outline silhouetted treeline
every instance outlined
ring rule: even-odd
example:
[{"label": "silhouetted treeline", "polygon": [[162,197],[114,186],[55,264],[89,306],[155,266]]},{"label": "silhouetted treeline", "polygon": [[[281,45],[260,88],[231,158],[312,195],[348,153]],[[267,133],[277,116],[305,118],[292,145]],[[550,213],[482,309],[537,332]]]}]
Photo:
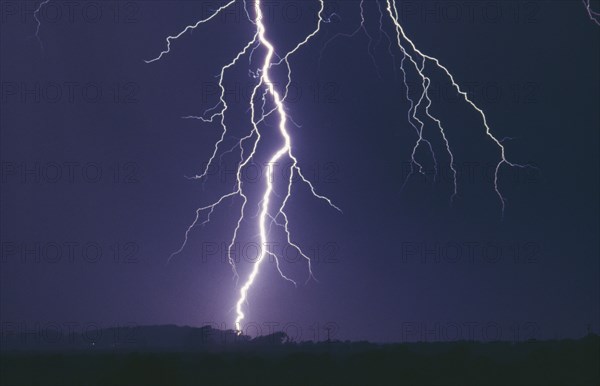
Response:
[{"label": "silhouetted treeline", "polygon": [[[166,385],[223,384],[259,384],[280,385],[337,384],[476,385],[600,385],[600,337],[591,335],[579,340],[477,343],[467,342],[387,344],[381,345],[364,342],[290,342],[283,333],[252,339],[227,331],[162,326],[140,328],[138,337],[126,343],[112,344],[109,338],[97,336],[95,341],[80,340],[85,347],[52,349],[47,342],[36,349],[19,349],[15,345],[10,349],[3,345],[0,360],[0,382],[4,385]],[[18,334],[4,340],[14,345],[23,337]]]}]

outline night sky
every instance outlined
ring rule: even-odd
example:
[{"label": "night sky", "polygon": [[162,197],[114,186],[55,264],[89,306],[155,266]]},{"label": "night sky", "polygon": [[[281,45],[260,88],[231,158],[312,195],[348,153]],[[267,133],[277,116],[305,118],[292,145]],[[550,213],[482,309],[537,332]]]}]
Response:
[{"label": "night sky", "polygon": [[[425,129],[438,155],[439,177],[434,183],[431,159],[423,146],[416,154],[428,171],[427,178],[413,176],[403,188],[416,136],[407,119],[409,105],[398,66],[401,56],[397,46],[390,57],[387,37],[379,35],[379,13],[373,0],[365,3],[366,27],[373,39],[369,58],[369,38],[362,32],[325,43],[337,33],[351,33],[360,23],[358,1],[331,1],[325,12],[334,15],[317,36],[291,59],[293,82],[287,106],[296,157],[315,188],[343,210],[342,215],[311,195],[306,186],[297,182],[287,210],[294,239],[312,257],[315,280],[306,283],[307,263],[284,245],[280,232],[273,237],[274,246],[285,253],[282,269],[300,283],[297,289],[278,276],[273,261],[264,264],[245,308],[248,335],[282,329],[299,340],[323,340],[328,328],[332,338],[384,342],[424,340],[516,340],[579,337],[600,329],[598,163],[600,112],[600,28],[591,21],[580,1],[401,2],[401,24],[420,50],[441,60],[486,114],[495,137],[503,139],[510,161],[535,165],[537,169],[501,168],[499,186],[507,200],[504,217],[493,184],[493,169],[500,153],[486,135],[480,117],[456,95],[440,71],[431,71],[432,112],[441,118],[459,170],[459,193],[451,205],[452,183],[448,157],[436,127],[429,121]],[[234,186],[235,154],[226,154],[205,183],[184,178],[201,172],[221,134],[220,126],[180,117],[199,114],[218,103],[216,76],[252,36],[253,30],[241,6],[180,38],[160,62],[144,64],[165,49],[165,37],[209,15],[223,1],[109,1],[71,2],[51,1],[40,15],[40,44],[35,37],[36,24],[32,14],[39,2],[1,0],[1,226],[0,317],[3,327],[33,329],[53,324],[77,328],[167,324],[232,328],[238,291],[225,255],[242,201],[229,199],[213,213],[211,222],[190,232],[188,246],[167,265],[168,256],[179,248],[196,208],[212,203]],[[287,52],[315,28],[318,1],[269,2],[268,35],[279,52]],[[247,56],[227,74],[228,122],[238,139],[250,130],[247,100],[253,83]],[[251,201],[236,248],[242,282],[255,256],[257,201]],[[245,179],[252,198],[264,185],[264,163],[277,141],[276,121],[269,119],[262,128],[265,141]],[[394,29],[384,17],[384,30],[394,38]],[[409,70],[409,85],[420,82]],[[224,151],[236,144],[230,136]]]}]

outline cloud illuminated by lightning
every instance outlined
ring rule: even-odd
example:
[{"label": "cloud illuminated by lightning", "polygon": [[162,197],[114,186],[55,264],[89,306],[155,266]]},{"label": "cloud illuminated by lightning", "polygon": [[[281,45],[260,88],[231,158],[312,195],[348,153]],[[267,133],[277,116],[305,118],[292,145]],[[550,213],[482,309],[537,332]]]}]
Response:
[{"label": "cloud illuminated by lightning", "polygon": [[[316,28],[291,50],[284,55],[279,55],[265,25],[261,0],[230,0],[215,10],[211,15],[186,27],[177,34],[166,38],[166,48],[156,57],[145,62],[150,63],[158,61],[171,52],[172,43],[188,32],[212,20],[220,13],[240,1],[250,22],[255,28],[255,32],[233,59],[221,68],[219,76],[220,97],[218,102],[199,116],[186,116],[185,119],[197,119],[206,123],[219,122],[222,132],[202,173],[190,178],[204,180],[216,159],[239,149],[239,161],[237,165],[236,182],[233,190],[211,204],[198,208],[194,219],[185,232],[184,240],[179,249],[170,256],[169,260],[185,248],[190,233],[196,225],[208,223],[216,207],[226,200],[241,198],[240,212],[228,248],[228,260],[236,280],[240,278],[230,253],[245,218],[249,199],[245,192],[241,173],[254,157],[262,140],[261,125],[268,116],[275,115],[277,120],[278,136],[284,143],[271,151],[260,202],[257,227],[262,248],[259,256],[252,266],[251,272],[241,286],[235,308],[236,313],[235,328],[240,331],[245,317],[244,306],[267,255],[274,257],[276,268],[282,278],[296,285],[296,281],[284,274],[280,267],[278,256],[267,249],[270,228],[274,225],[283,228],[288,244],[297,250],[306,261],[308,268],[308,280],[314,278],[310,259],[293,240],[289,225],[289,218],[285,211],[288,202],[292,196],[293,179],[296,175],[302,183],[307,184],[312,194],[334,208],[341,211],[330,199],[316,192],[314,186],[304,175],[294,154],[292,138],[287,124],[293,122],[287,112],[285,103],[292,77],[290,58],[320,32],[323,23],[328,23],[333,15],[324,16],[325,0],[317,0],[320,6],[316,22]],[[432,125],[440,134],[449,158],[449,166],[453,176],[453,189],[450,202],[459,194],[455,158],[442,121],[431,112],[432,102],[429,91],[432,79],[426,74],[434,70],[446,77],[456,91],[473,110],[479,114],[485,133],[498,149],[498,161],[495,168],[494,187],[504,213],[506,201],[499,188],[499,172],[503,166],[530,167],[509,161],[506,156],[504,144],[493,135],[484,111],[473,102],[457,82],[452,74],[437,58],[423,53],[407,35],[401,25],[396,0],[378,0],[380,38],[385,35],[389,42],[388,51],[396,61],[391,47],[397,48],[402,55],[400,66],[409,107],[407,119],[417,136],[412,153],[411,173],[423,173],[423,166],[415,157],[420,146],[426,146],[433,159],[436,179],[438,173],[439,163],[431,143],[427,138],[425,129]],[[232,147],[226,150],[221,149],[229,131],[225,121],[228,109],[223,82],[227,71],[238,64],[243,56],[248,55],[250,64],[255,51],[260,48],[264,50],[260,68],[248,70],[256,81],[249,102],[251,130]],[[274,169],[285,159],[290,161],[286,166],[289,177],[285,196],[278,205],[273,202],[277,197],[274,191]],[[324,48],[339,36],[353,37],[362,30],[369,40],[367,50],[376,67],[376,61],[372,52],[373,40],[365,25],[364,0],[359,2],[360,24],[353,32],[346,34],[337,34],[326,42]],[[287,72],[287,84],[278,87],[271,74],[271,69],[284,64]],[[409,87],[406,73],[408,69],[415,70],[420,81],[418,86]],[[385,31],[386,23],[394,30],[395,39]],[[273,106],[267,109],[267,98]],[[203,221],[199,218],[205,213],[207,218]],[[416,93],[417,98],[410,96]]]}]

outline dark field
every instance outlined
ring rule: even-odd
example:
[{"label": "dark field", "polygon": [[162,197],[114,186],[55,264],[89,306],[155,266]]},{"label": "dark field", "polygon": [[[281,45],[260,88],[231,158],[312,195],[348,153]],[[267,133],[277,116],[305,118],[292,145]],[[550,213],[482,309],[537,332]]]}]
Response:
[{"label": "dark field", "polygon": [[203,329],[193,329],[180,335],[175,344],[170,345],[163,341],[156,345],[150,344],[147,333],[142,340],[110,348],[102,347],[102,342],[86,349],[78,347],[69,350],[64,347],[59,350],[41,346],[36,350],[23,351],[14,347],[15,339],[9,340],[14,349],[3,351],[0,363],[0,380],[3,385],[141,385],[240,384],[263,384],[284,385],[331,384],[484,385],[600,385],[600,338],[595,334],[579,340],[478,343],[474,342],[418,343],[380,345],[363,342],[340,342],[300,343],[286,342],[285,336],[278,334],[253,340],[247,339],[218,343],[201,335],[189,334]]}]

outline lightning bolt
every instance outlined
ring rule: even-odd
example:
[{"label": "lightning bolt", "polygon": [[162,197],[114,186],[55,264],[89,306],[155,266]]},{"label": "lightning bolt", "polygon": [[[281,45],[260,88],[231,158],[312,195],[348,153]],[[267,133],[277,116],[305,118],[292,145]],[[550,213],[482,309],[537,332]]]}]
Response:
[{"label": "lightning bolt", "polygon": [[591,4],[591,0],[582,0],[583,3],[586,8],[587,11],[590,19],[591,20],[600,27],[600,13],[593,10]]},{"label": "lightning bolt", "polygon": [[[219,76],[219,86],[221,91],[219,102],[199,116],[185,116],[186,119],[197,119],[205,123],[211,123],[218,119],[222,130],[220,138],[215,144],[212,154],[202,173],[190,178],[206,180],[209,169],[219,154],[229,131],[225,118],[228,108],[225,96],[225,87],[223,83],[227,70],[236,65],[242,56],[248,54],[250,64],[255,51],[259,46],[266,50],[260,68],[250,72],[257,81],[249,99],[251,131],[238,141],[235,146],[225,152],[230,152],[239,149],[239,158],[234,189],[209,205],[198,208],[194,219],[185,232],[184,240],[179,249],[169,256],[169,260],[182,251],[186,246],[190,232],[198,224],[204,225],[208,223],[216,207],[226,200],[236,197],[241,198],[240,212],[228,248],[228,260],[237,282],[239,278],[235,262],[231,256],[231,250],[237,239],[239,231],[245,218],[247,205],[249,200],[244,190],[242,171],[251,161],[256,153],[262,138],[260,126],[266,118],[274,114],[277,118],[279,135],[284,143],[272,153],[267,164],[264,189],[259,206],[258,224],[261,249],[258,257],[252,266],[251,272],[239,290],[239,297],[235,307],[236,314],[235,327],[237,331],[242,331],[242,322],[245,317],[243,308],[247,300],[248,293],[254,283],[267,256],[274,258],[276,269],[282,278],[296,286],[296,281],[285,275],[280,266],[279,257],[268,249],[270,228],[274,225],[283,228],[288,244],[297,250],[307,263],[308,271],[307,281],[314,278],[311,260],[293,240],[289,225],[289,218],[285,210],[291,197],[294,178],[298,177],[301,182],[307,185],[312,195],[323,201],[336,210],[341,211],[329,198],[318,193],[312,183],[305,177],[293,152],[292,141],[287,122],[292,121],[287,112],[285,104],[292,78],[292,73],[289,59],[320,31],[322,23],[330,20],[324,18],[324,0],[319,0],[320,6],[316,28],[291,50],[282,56],[276,54],[274,45],[268,37],[260,0],[253,0],[254,17],[253,19],[244,0],[244,9],[249,20],[256,28],[254,35],[229,63],[222,67]],[[234,4],[237,0],[232,0],[215,10],[210,16],[186,27],[177,34],[166,38],[167,47],[156,57],[144,62],[152,63],[160,60],[171,51],[171,43],[186,33],[213,19],[221,12]],[[285,196],[279,205],[275,204],[274,170],[283,159],[289,160],[285,167],[289,169]],[[287,71],[287,82],[281,91],[271,77],[271,68],[284,64]],[[266,110],[268,98],[274,105],[270,110]],[[206,220],[200,221],[200,215],[207,211]],[[261,100],[260,109],[256,102],[257,97]],[[248,141],[250,150],[246,151]]]},{"label": "lightning bolt", "polygon": [[371,35],[365,26],[365,19],[364,0],[360,0],[359,4],[361,21],[359,25],[353,32],[349,33],[339,33],[335,35],[325,42],[321,50],[321,54],[319,60],[320,64],[323,52],[331,42],[340,37],[352,38],[356,36],[361,31],[365,34],[368,39],[367,51],[372,62],[379,76],[379,69],[374,55],[372,51],[373,39]]},{"label": "lightning bolt", "polygon": [[42,51],[44,50],[43,43],[39,35],[40,30],[41,26],[41,22],[39,18],[38,17],[39,13],[43,7],[43,6],[47,4],[50,0],[43,0],[38,6],[34,12],[33,13],[33,17],[36,22],[36,28],[35,37],[39,44]]},{"label": "lightning bolt", "polygon": [[[451,83],[456,92],[462,96],[465,102],[469,105],[480,115],[486,134],[498,148],[500,158],[495,168],[494,177],[494,189],[499,199],[501,206],[502,216],[504,216],[506,204],[506,200],[499,187],[499,173],[503,165],[521,168],[536,168],[528,164],[519,164],[509,161],[506,156],[506,151],[502,141],[497,139],[493,134],[484,111],[474,103],[456,81],[454,77],[450,72],[437,58],[428,55],[419,50],[414,43],[406,34],[402,26],[399,21],[399,14],[397,9],[396,0],[386,0],[386,9],[395,28],[397,36],[397,44],[404,56],[404,58],[408,58],[418,73],[422,81],[422,92],[419,101],[413,110],[412,118],[421,123],[416,117],[416,111],[424,99],[428,101],[425,110],[425,115],[431,120],[435,122],[441,134],[450,158],[450,168],[453,174],[453,180],[454,190],[450,200],[453,200],[458,193],[457,172],[454,163],[454,156],[451,150],[449,142],[446,136],[445,131],[440,120],[430,113],[429,109],[432,103],[427,90],[432,82],[425,74],[426,65],[429,63],[433,64],[436,69],[441,71]],[[421,124],[420,135],[415,147],[415,150],[422,140],[422,130],[423,126]],[[413,151],[413,163],[414,161],[415,151]],[[402,70],[405,75],[403,66]]]},{"label": "lightning bolt", "polygon": [[[295,156],[289,122],[295,124],[288,112],[285,102],[292,79],[290,58],[320,32],[323,23],[328,23],[335,14],[324,16],[325,0],[316,0],[320,3],[315,29],[285,55],[279,55],[265,25],[261,0],[231,0],[215,10],[207,17],[187,26],[177,34],[166,37],[166,48],[156,57],[144,62],[152,63],[160,60],[171,52],[172,43],[185,34],[212,20],[223,11],[239,1],[243,2],[243,8],[249,21],[255,28],[253,35],[231,60],[222,67],[218,76],[221,93],[218,102],[200,115],[187,115],[183,119],[196,119],[204,123],[218,123],[221,128],[221,136],[216,142],[209,160],[201,173],[188,178],[205,181],[210,167],[225,155],[239,151],[235,184],[231,191],[221,196],[215,202],[197,209],[194,219],[187,229],[183,241],[178,250],[169,256],[169,261],[186,247],[190,232],[198,225],[207,225],[215,209],[226,200],[240,199],[240,209],[230,241],[227,253],[236,284],[240,278],[231,252],[245,219],[249,200],[244,187],[242,172],[254,158],[264,135],[277,136],[283,143],[270,154],[257,215],[258,235],[262,248],[247,277],[239,289],[239,296],[235,306],[236,317],[234,322],[236,330],[241,332],[249,292],[254,284],[267,257],[272,257],[279,275],[294,285],[298,284],[282,271],[278,256],[267,248],[270,232],[274,226],[282,228],[288,244],[297,250],[306,261],[308,273],[307,281],[314,278],[311,260],[293,240],[289,218],[285,210],[291,198],[294,177],[307,186],[313,196],[341,212],[340,208],[327,197],[318,193],[313,185],[304,175]],[[432,144],[428,138],[429,128],[433,127],[440,135],[449,159],[449,167],[453,176],[453,189],[450,202],[459,194],[455,157],[443,123],[431,110],[433,103],[429,92],[431,84],[430,72],[435,71],[442,74],[452,85],[454,89],[475,112],[479,114],[486,135],[497,148],[499,160],[496,165],[493,184],[504,216],[506,201],[499,186],[499,172],[503,166],[526,168],[534,166],[515,163],[507,159],[504,143],[509,137],[498,140],[493,134],[484,111],[473,102],[457,82],[449,70],[437,58],[423,53],[407,35],[401,25],[396,0],[386,0],[376,1],[379,12],[379,40],[373,46],[373,39],[366,26],[365,1],[359,3],[360,25],[350,34],[337,34],[325,42],[320,53],[335,39],[341,36],[351,38],[363,31],[368,39],[367,52],[378,69],[373,50],[384,35],[389,40],[388,51],[396,64],[393,49],[398,49],[402,56],[399,66],[406,91],[405,97],[409,104],[407,120],[417,136],[411,156],[411,172],[404,182],[403,187],[413,173],[424,174],[423,165],[416,159],[417,150],[425,145],[432,158],[435,172],[434,182],[438,175],[440,165]],[[228,149],[222,149],[231,132],[225,121],[228,109],[224,81],[228,70],[239,64],[242,57],[247,56],[250,67],[258,49],[263,51],[259,67],[249,69],[249,74],[256,82],[248,102],[250,115],[249,132]],[[283,167],[287,169],[286,194],[282,198],[275,191],[275,169],[285,160],[289,161]],[[285,66],[287,82],[283,85],[277,86],[270,71],[277,66]],[[263,133],[262,125],[269,116],[276,116],[278,133]],[[411,88],[407,79],[409,70],[416,71],[420,84]],[[395,39],[385,31],[387,23],[393,28]]]}]

